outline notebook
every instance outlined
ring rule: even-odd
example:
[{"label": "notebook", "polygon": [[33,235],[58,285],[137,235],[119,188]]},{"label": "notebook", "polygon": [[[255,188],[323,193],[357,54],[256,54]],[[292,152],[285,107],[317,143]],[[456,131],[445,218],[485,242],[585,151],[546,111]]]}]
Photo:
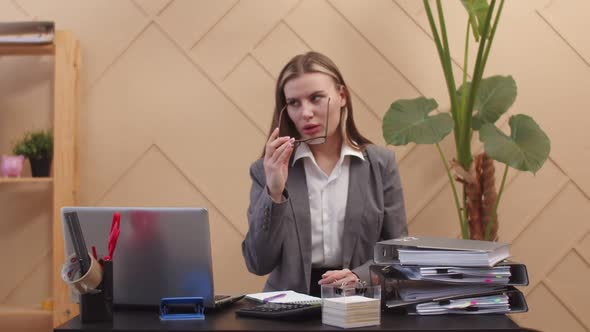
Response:
[{"label": "notebook", "polygon": [[267,292],[248,294],[244,298],[263,303],[284,303],[307,304],[321,304],[321,298],[316,297],[305,294],[300,293],[290,290],[285,291],[281,291]]}]

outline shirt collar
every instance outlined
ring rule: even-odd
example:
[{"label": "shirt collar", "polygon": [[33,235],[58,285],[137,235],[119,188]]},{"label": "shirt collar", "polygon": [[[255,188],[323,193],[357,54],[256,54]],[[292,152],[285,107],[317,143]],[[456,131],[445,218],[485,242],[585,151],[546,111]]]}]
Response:
[{"label": "shirt collar", "polygon": [[[303,158],[308,157],[315,161],[315,159],[307,143],[302,143],[297,147],[292,163],[292,167],[296,161]],[[340,160],[343,160],[345,156],[353,156],[357,157],[362,160],[365,160],[364,156],[362,151],[357,150],[348,145],[343,142],[340,156]]]}]

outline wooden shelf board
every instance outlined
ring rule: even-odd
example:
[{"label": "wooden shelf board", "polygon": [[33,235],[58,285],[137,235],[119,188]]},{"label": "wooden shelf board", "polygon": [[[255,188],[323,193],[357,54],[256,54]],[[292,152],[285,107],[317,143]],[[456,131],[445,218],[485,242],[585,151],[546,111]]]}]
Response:
[{"label": "wooden shelf board", "polygon": [[1,304],[3,305],[0,305],[0,314],[28,314],[47,315],[51,316],[52,315],[52,311],[35,308],[25,307],[21,306],[17,306],[5,304]]},{"label": "wooden shelf board", "polygon": [[35,308],[14,306],[4,304],[0,306],[0,330],[5,331],[51,331],[53,311],[45,310]]},{"label": "wooden shelf board", "polygon": [[55,51],[54,44],[0,44],[0,55],[53,55]]},{"label": "wooden shelf board", "polygon": [[17,178],[1,177],[0,180],[0,184],[5,183],[51,183],[54,179],[50,177],[25,177]]}]

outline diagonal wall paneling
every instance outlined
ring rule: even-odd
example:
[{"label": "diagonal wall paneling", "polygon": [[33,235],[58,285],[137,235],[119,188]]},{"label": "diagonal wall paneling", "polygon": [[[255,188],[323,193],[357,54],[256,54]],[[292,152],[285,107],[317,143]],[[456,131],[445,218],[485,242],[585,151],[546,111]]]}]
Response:
[{"label": "diagonal wall paneling", "polygon": [[[408,0],[90,0],[84,1],[0,0],[0,20],[50,19],[61,29],[71,29],[81,42],[83,63],[80,128],[81,205],[202,206],[209,208],[215,279],[218,292],[241,293],[261,290],[265,278],[248,274],[241,256],[241,242],[247,229],[246,213],[250,187],[248,169],[264,146],[272,112],[275,79],[284,64],[294,55],[314,49],[330,56],[341,69],[352,93],[357,125],[366,136],[383,146],[381,120],[393,100],[423,95],[438,99],[440,112],[448,111],[448,96],[422,1]],[[589,8],[589,1],[506,1],[484,76],[512,74],[518,85],[518,97],[509,114],[526,113],[534,118],[553,140],[550,158],[537,175],[510,170],[500,209],[500,238],[512,244],[513,259],[528,265],[531,285],[524,288],[531,312],[510,316],[521,325],[545,331],[590,331],[588,316],[590,249],[590,177],[588,173],[590,132],[585,129],[589,122],[590,50],[583,31],[590,30],[590,21],[583,19]],[[32,307],[51,295],[48,286],[51,270],[42,255],[50,249],[46,230],[50,223],[46,203],[31,204],[28,198],[41,202],[48,186],[0,189],[0,207],[6,217],[0,220],[0,252],[8,253],[18,246],[21,259],[13,274],[0,277],[0,303]],[[447,177],[435,146],[410,145],[390,148],[396,152],[405,192],[410,234],[458,237],[460,229]],[[31,125],[48,126],[51,100],[44,59],[0,58],[0,71],[5,78],[0,85],[0,153],[9,152],[12,140]],[[456,78],[462,68],[466,12],[459,1],[444,1],[444,8]],[[449,161],[455,154],[451,135],[440,145]],[[469,67],[473,66],[476,45],[471,42]],[[481,151],[482,145],[474,134],[473,151]],[[507,114],[497,124],[507,131]],[[22,246],[26,238],[35,238],[35,245]],[[498,184],[503,166],[496,164]],[[15,263],[16,255],[1,258]]]}]

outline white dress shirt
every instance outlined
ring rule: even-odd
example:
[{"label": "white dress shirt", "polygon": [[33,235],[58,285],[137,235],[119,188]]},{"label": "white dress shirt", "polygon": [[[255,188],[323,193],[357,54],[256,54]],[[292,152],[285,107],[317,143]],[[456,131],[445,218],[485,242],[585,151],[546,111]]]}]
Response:
[{"label": "white dress shirt", "polygon": [[324,267],[322,268],[341,267],[342,263],[342,243],[345,213],[348,193],[350,157],[354,156],[364,160],[363,153],[345,144],[342,145],[340,158],[329,176],[320,169],[307,143],[302,143],[296,150],[293,163],[302,158],[304,163],[310,208],[311,226],[312,266],[315,268]]}]

